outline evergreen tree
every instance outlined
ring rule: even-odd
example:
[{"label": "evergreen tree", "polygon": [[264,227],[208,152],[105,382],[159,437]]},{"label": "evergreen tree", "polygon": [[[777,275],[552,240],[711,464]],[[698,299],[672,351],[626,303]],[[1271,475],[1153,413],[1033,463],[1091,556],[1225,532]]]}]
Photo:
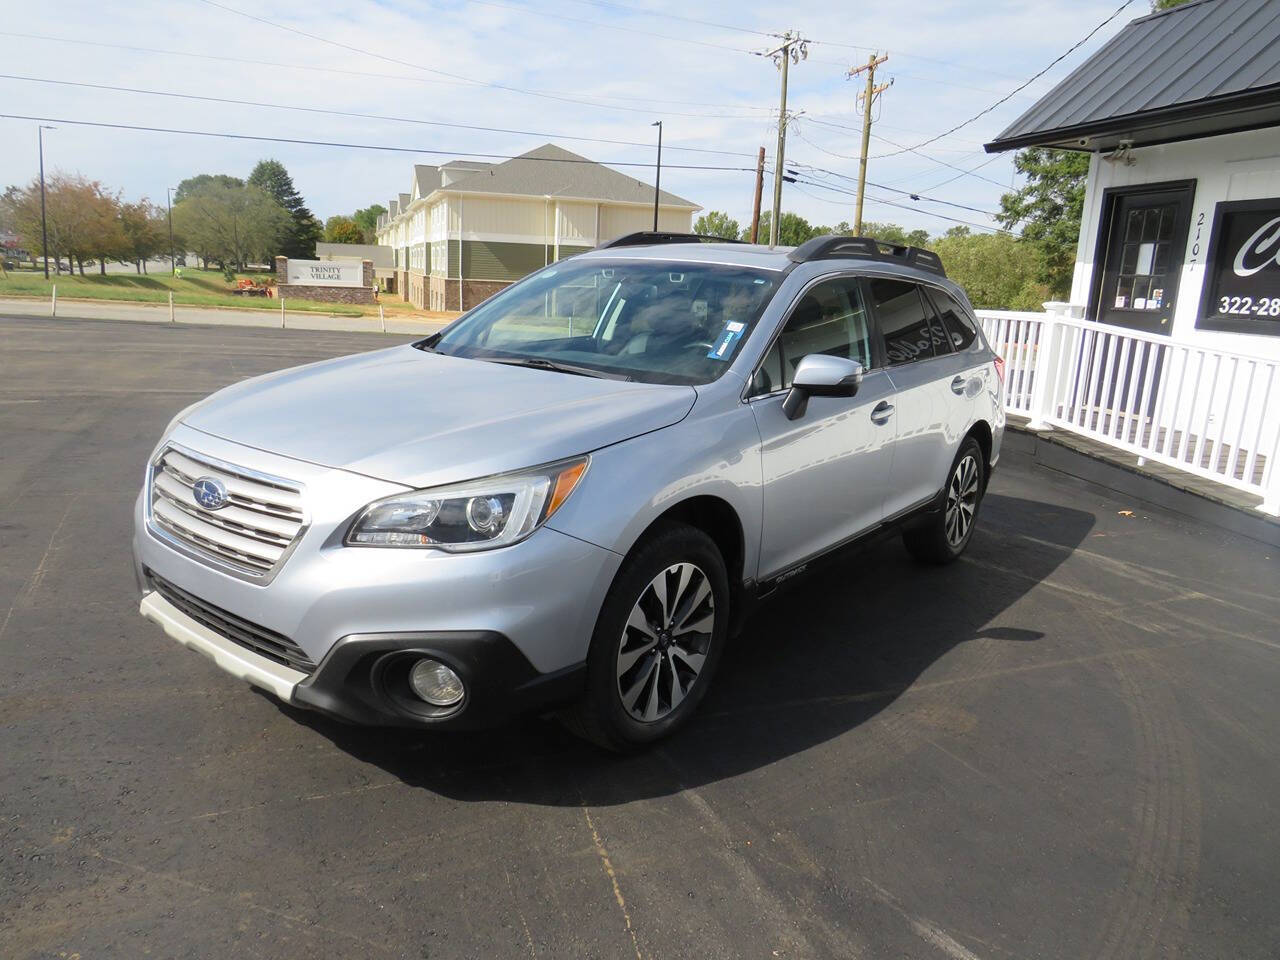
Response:
[{"label": "evergreen tree", "polygon": [[323,226],[307,207],[283,164],[273,159],[260,160],[248,177],[248,183],[261,189],[270,196],[289,213],[292,223],[282,240],[279,254],[294,259],[313,259],[315,255],[315,245],[323,237]]}]

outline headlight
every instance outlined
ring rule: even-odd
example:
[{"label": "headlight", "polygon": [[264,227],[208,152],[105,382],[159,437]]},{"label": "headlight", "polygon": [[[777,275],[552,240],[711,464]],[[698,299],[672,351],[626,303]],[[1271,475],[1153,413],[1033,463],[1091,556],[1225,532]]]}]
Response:
[{"label": "headlight", "polygon": [[590,458],[583,457],[521,472],[496,476],[453,486],[431,488],[390,497],[368,505],[352,525],[344,542],[350,546],[377,546],[439,549],[454,552],[474,551],[509,545],[529,535],[558,510],[584,476]]}]

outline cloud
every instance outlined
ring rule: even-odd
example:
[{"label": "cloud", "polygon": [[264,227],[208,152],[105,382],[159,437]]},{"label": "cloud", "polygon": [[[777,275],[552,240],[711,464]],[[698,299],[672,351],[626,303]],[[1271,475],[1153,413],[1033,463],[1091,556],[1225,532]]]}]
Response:
[{"label": "cloud", "polygon": [[[60,3],[58,18],[9,23],[4,30],[83,41],[78,43],[5,36],[6,73],[355,112],[649,143],[654,119],[664,119],[664,162],[752,166],[759,145],[773,154],[779,77],[770,61],[743,51],[764,49],[769,39],[742,31],[794,28],[822,42],[791,72],[789,107],[805,112],[788,146],[788,159],[855,176],[857,148],[856,84],[843,73],[869,53],[833,42],[891,51],[879,75],[895,81],[877,108],[875,134],[903,144],[918,142],[977,112],[1052,60],[1114,9],[1114,3],[915,3],[908,18],[894,5],[864,5],[851,17],[845,5],[818,3],[780,8],[756,2],[737,3],[614,5],[575,0],[523,6],[523,0],[433,3],[290,0],[269,8],[231,0],[226,4],[357,49],[344,49],[250,20],[210,5],[137,0],[126,5]],[[446,153],[417,155],[62,126],[46,136],[46,167],[83,173],[133,196],[163,200],[165,188],[199,171],[246,175],[257,159],[271,155],[285,163],[314,212],[323,217],[381,201],[408,189],[412,162],[441,162],[456,153],[518,154],[552,137],[476,131],[65,87],[0,79],[8,112],[180,128],[403,146]],[[997,133],[1129,19],[1123,16],[1021,97],[924,152],[963,168],[983,162],[979,143]],[[749,216],[754,173],[663,169],[663,187],[744,221]],[[28,181],[36,173],[35,123],[0,119],[0,184]],[[909,154],[873,160],[868,177],[876,182],[920,191],[954,174],[937,163]],[[817,223],[852,219],[853,198],[787,185],[783,204]],[[963,176],[938,190],[948,200],[996,210],[1001,187]],[[652,163],[653,149],[565,139],[563,146],[598,160]],[[868,203],[866,216],[941,231],[947,224],[924,214]],[[1003,157],[981,171],[995,181],[1008,182],[1012,165]],[[737,156],[682,152],[678,147],[724,150]],[[623,167],[628,174],[651,181],[652,171]],[[897,149],[877,138],[871,155]],[[693,24],[672,16],[701,18],[724,26]],[[175,56],[155,50],[178,50],[202,56]],[[287,64],[283,67],[211,58]]]}]

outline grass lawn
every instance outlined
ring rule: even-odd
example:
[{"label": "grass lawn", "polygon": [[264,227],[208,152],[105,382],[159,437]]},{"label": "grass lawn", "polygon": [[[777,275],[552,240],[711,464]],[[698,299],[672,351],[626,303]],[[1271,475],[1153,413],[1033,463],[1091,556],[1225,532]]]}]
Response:
[{"label": "grass lawn", "polygon": [[[170,291],[177,305],[214,306],[280,311],[279,300],[262,297],[248,297],[235,295],[220,271],[182,268],[182,277],[174,277],[167,273],[144,275],[128,274],[53,276],[46,282],[42,272],[9,271],[0,277],[0,296],[50,298],[52,285],[56,284],[59,298],[167,303]],[[315,303],[286,298],[286,309],[342,316],[359,316],[377,312],[377,307]],[[261,281],[269,274],[237,274]]]}]

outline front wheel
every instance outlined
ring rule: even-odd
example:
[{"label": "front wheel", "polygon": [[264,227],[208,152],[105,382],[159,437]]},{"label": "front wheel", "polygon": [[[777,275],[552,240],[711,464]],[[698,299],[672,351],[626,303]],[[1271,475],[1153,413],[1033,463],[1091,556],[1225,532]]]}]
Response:
[{"label": "front wheel", "polygon": [[590,646],[586,696],[566,720],[573,731],[611,750],[630,750],[669,735],[685,724],[706,692],[726,639],[728,620],[728,582],[723,559],[714,542],[702,530],[672,522],[649,534],[624,561],[603,605]]},{"label": "front wheel", "polygon": [[903,541],[908,551],[918,560],[938,564],[951,562],[965,550],[972,536],[981,500],[985,490],[985,466],[981,448],[971,436],[963,442],[949,472],[940,508],[921,523],[903,530]]}]

